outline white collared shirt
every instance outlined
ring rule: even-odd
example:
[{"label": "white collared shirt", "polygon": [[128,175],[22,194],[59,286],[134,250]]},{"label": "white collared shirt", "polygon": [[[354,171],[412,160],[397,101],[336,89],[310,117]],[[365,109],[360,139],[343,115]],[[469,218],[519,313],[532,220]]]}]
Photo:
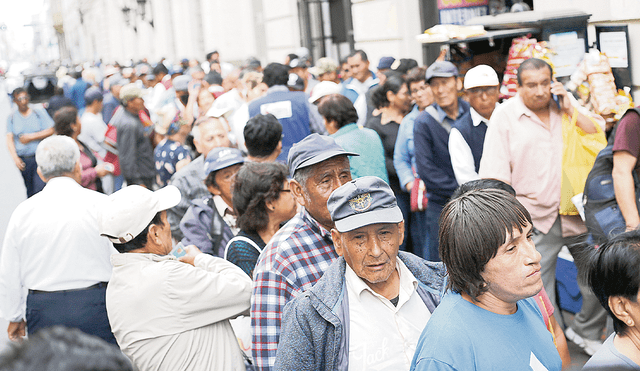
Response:
[{"label": "white collared shirt", "polygon": [[[475,164],[472,152],[470,147],[460,132],[457,128],[452,128],[449,137],[449,149],[451,161],[457,183],[461,185],[469,181],[479,179],[479,176],[475,169]],[[473,126],[476,127],[483,122],[488,126],[490,120],[482,116],[472,107],[469,108]]]},{"label": "white collared shirt", "polygon": [[409,370],[419,337],[431,315],[428,309],[416,291],[419,283],[398,257],[396,267],[400,278],[399,300],[396,307],[387,299],[376,293],[347,265],[345,275],[347,285],[349,304],[350,332],[349,337],[349,370]]},{"label": "white collared shirt", "polygon": [[12,322],[16,322],[25,318],[26,294],[27,289],[47,291],[54,291],[83,288],[102,282],[108,282],[111,275],[110,255],[117,253],[110,241],[99,234],[97,217],[100,203],[104,201],[107,196],[82,187],[74,180],[68,177],[63,176],[51,179],[42,191],[21,203],[12,214],[0,253],[0,316]]},{"label": "white collared shirt", "polygon": [[240,230],[236,225],[237,218],[231,207],[228,206],[221,196],[215,195],[213,197],[213,202],[218,213],[229,227],[234,235],[238,234]]}]

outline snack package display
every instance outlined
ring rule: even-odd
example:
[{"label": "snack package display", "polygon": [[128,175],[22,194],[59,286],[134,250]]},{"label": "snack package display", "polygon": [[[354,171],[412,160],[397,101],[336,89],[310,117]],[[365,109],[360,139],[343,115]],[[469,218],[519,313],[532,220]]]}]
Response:
[{"label": "snack package display", "polygon": [[616,89],[615,81],[607,56],[594,48],[587,53],[575,72],[571,76],[570,81],[567,85],[567,89],[571,91],[576,91],[582,103],[587,107],[605,118],[609,127],[621,117],[628,108],[633,107],[633,101],[628,91]]},{"label": "snack package display", "polygon": [[543,59],[553,67],[552,63],[548,56],[551,52],[545,41],[538,42],[535,38],[530,38],[522,37],[513,39],[509,52],[507,64],[504,74],[502,85],[500,91],[502,99],[507,99],[516,95],[517,91],[517,71],[521,63],[526,59],[535,58]]}]

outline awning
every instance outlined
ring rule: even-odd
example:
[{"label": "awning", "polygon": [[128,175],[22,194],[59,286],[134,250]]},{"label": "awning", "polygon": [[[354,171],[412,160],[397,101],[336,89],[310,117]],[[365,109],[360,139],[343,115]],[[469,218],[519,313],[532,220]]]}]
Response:
[{"label": "awning", "polygon": [[444,45],[462,43],[467,43],[487,40],[491,44],[493,44],[493,40],[497,39],[515,37],[530,34],[537,34],[541,32],[541,28],[530,27],[526,28],[521,28],[501,30],[497,30],[487,31],[484,35],[472,37],[464,39],[435,40],[420,37],[423,35],[419,35],[415,38],[423,44],[438,45]]}]

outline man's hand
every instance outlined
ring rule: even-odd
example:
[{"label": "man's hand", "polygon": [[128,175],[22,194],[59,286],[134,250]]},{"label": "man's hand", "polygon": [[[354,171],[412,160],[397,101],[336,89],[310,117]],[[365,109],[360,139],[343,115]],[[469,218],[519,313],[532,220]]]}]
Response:
[{"label": "man's hand", "polygon": [[102,178],[103,177],[106,175],[111,174],[111,173],[107,168],[107,167],[104,162],[103,164],[96,165],[95,169],[98,177]]},{"label": "man's hand", "polygon": [[23,320],[19,322],[10,322],[7,330],[8,336],[11,341],[18,342],[22,341],[23,337],[27,336],[25,330],[26,324],[27,323]]},{"label": "man's hand", "polygon": [[34,140],[30,134],[21,134],[23,135],[19,135],[18,138],[21,144],[26,144],[30,142]]},{"label": "man's hand", "polygon": [[12,156],[13,158],[13,160],[17,168],[21,171],[23,171],[24,170],[26,165],[19,156]]},{"label": "man's hand", "polygon": [[185,247],[186,253],[187,254],[183,256],[178,259],[179,261],[193,265],[194,265],[194,261],[196,256],[202,253],[195,245],[189,245]]},{"label": "man's hand", "polygon": [[564,87],[562,83],[558,82],[554,77],[554,81],[551,85],[551,93],[557,96],[561,111],[562,111],[570,116],[573,114],[573,109],[574,109],[568,96],[568,93]]},{"label": "man's hand", "polygon": [[196,80],[191,80],[188,84],[188,93],[190,98],[193,97],[194,99],[197,98],[201,88],[201,82]]}]

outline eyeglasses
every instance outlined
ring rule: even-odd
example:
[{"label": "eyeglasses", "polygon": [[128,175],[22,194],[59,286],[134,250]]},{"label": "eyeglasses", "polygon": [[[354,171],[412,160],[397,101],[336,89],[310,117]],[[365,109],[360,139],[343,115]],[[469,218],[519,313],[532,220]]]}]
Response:
[{"label": "eyeglasses", "polygon": [[17,101],[27,101],[29,100],[29,96],[24,96],[16,98]]},{"label": "eyeglasses", "polygon": [[483,87],[477,87],[469,89],[466,91],[470,94],[477,95],[481,95],[482,93],[491,94],[495,93],[498,89],[498,87],[496,86],[485,86]]},{"label": "eyeglasses", "polygon": [[291,189],[282,189],[278,192],[291,192]]}]

